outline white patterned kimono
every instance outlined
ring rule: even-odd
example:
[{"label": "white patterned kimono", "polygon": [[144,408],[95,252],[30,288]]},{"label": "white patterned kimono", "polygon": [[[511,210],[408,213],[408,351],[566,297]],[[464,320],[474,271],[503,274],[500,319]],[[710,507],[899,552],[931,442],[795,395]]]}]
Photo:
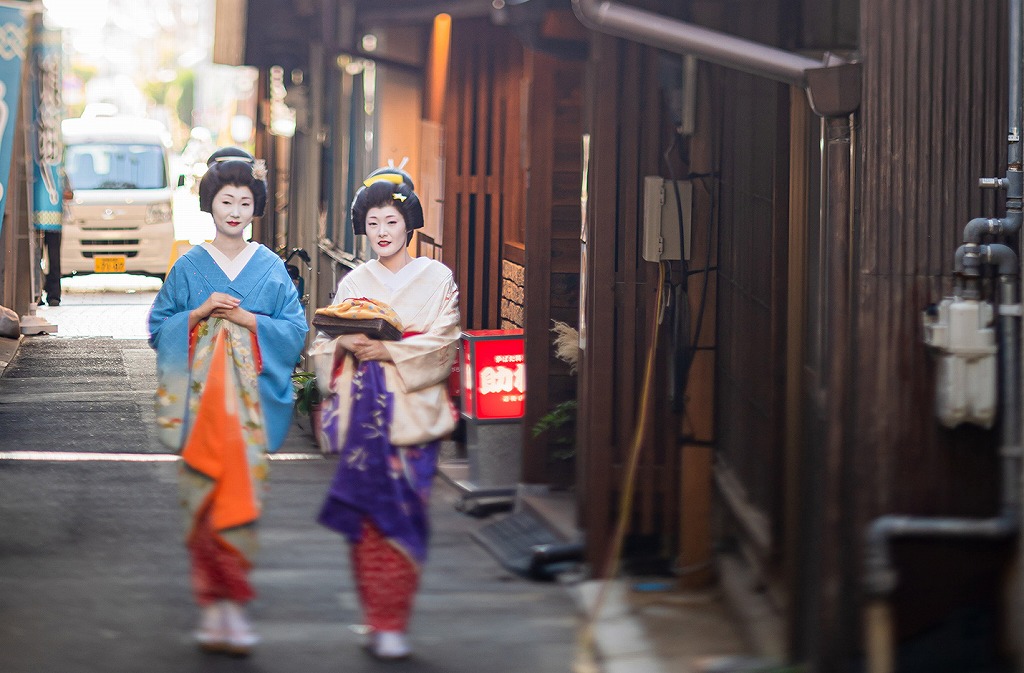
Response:
[{"label": "white patterned kimono", "polygon": [[[390,430],[390,443],[399,446],[416,445],[446,436],[454,429],[457,417],[447,393],[447,384],[461,332],[457,288],[450,270],[439,262],[426,258],[415,258],[395,275],[376,260],[369,261],[349,273],[340,281],[334,300],[336,304],[348,298],[370,298],[389,304],[402,320],[405,337],[400,341],[383,341],[393,361],[383,363],[388,390],[394,394],[394,412]],[[358,364],[353,356],[337,345],[337,341],[319,332],[310,351],[319,386],[323,395],[339,395],[337,437],[325,439],[324,447],[340,443],[346,435],[351,398],[351,383]]]}]

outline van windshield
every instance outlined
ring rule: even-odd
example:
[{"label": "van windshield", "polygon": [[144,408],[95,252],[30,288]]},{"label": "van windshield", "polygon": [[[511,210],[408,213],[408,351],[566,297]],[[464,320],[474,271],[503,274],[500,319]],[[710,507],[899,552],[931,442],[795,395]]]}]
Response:
[{"label": "van windshield", "polygon": [[158,145],[134,144],[90,143],[86,144],[67,145],[65,152],[65,169],[71,185],[74,190],[159,189],[167,187],[163,148]]}]

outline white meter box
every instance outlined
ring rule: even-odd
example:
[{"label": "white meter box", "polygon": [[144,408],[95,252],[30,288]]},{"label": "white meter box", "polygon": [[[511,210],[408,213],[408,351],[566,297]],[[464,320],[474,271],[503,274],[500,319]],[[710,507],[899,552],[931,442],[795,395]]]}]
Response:
[{"label": "white meter box", "polygon": [[678,200],[681,207],[681,222],[676,193],[670,181],[657,176],[645,176],[644,183],[642,256],[647,261],[656,262],[664,260],[681,260],[681,251],[686,259],[690,258],[692,183],[687,181],[675,181],[678,188]]},{"label": "white meter box", "polygon": [[994,310],[990,303],[947,296],[923,316],[924,342],[936,350],[937,364],[935,375],[936,395],[936,416],[945,427],[954,428],[964,422],[991,429],[996,416],[997,394],[996,330],[993,324]]}]

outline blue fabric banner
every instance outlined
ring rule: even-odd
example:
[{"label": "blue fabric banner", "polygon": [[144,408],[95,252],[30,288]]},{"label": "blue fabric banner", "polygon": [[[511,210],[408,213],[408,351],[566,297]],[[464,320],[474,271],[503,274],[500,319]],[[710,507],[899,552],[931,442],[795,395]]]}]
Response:
[{"label": "blue fabric banner", "polygon": [[18,115],[22,68],[27,46],[27,29],[25,17],[20,9],[8,7],[0,7],[0,227],[6,204],[7,190],[12,160],[14,135]]},{"label": "blue fabric banner", "polygon": [[61,229],[63,183],[61,169],[62,158],[61,127],[62,108],[61,85],[61,65],[62,53],[61,32],[44,28],[40,14],[34,20],[32,59],[32,136],[34,175],[33,188],[33,223],[37,229],[55,231]]}]

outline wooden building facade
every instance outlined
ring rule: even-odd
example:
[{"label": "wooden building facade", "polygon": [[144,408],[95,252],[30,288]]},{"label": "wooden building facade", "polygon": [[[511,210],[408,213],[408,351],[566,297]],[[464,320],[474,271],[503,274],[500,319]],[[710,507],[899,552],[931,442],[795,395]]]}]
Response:
[{"label": "wooden building facade", "polygon": [[[936,361],[923,345],[922,310],[952,292],[953,258],[969,219],[1005,216],[1006,192],[979,189],[979,178],[1007,175],[1008,25],[1022,18],[1009,15],[1007,2],[939,2],[867,0],[861,3],[861,51],[864,64],[864,95],[855,145],[860,185],[855,226],[850,235],[851,326],[848,359],[850,405],[842,418],[847,434],[841,450],[834,452],[839,467],[832,483],[845,495],[834,506],[847,512],[844,536],[822,539],[859,552],[865,529],[875,517],[888,513],[981,519],[998,514],[1001,475],[998,426],[989,431],[966,425],[950,431],[935,421]],[[1020,595],[1011,578],[1013,542],[942,538],[893,542],[899,579],[895,604],[899,639],[922,644],[944,628],[974,628],[989,638],[984,650],[1010,658],[1007,666],[1019,670],[1022,652],[1018,618]],[[845,576],[853,587],[863,568],[837,558],[820,572]],[[852,621],[857,603],[836,601],[836,633]],[[938,646],[924,665],[936,670],[950,668]],[[989,102],[980,109],[974,104],[980,97]]]},{"label": "wooden building facade", "polygon": [[[291,156],[311,158],[306,169],[292,161],[293,180],[306,180],[311,165],[326,223],[318,268],[325,288],[361,253],[340,243],[355,177],[377,166],[385,146],[441,163],[437,185],[426,179],[440,226],[416,245],[452,268],[461,287],[465,328],[525,327],[528,365],[522,480],[574,492],[588,565],[596,577],[610,570],[615,525],[626,506],[626,569],[673,573],[683,587],[701,587],[731,576],[754,588],[772,616],[780,651],[814,672],[859,668],[864,661],[864,535],[880,515],[991,517],[998,510],[999,431],[940,427],[934,418],[935,364],[923,343],[922,310],[951,292],[954,254],[968,219],[1003,215],[1003,195],[977,189],[977,178],[1005,174],[1007,124],[1007,0],[624,0],[610,5],[643,10],[671,25],[696,25],[823,63],[829,51],[858,66],[859,76],[842,83],[857,105],[825,115],[804,88],[750,69],[702,61],[692,72],[680,52],[574,20],[572,2],[518,2],[520,14],[494,22],[491,2],[310,2],[320,34],[310,51],[325,133],[311,127]],[[1014,562],[1012,544],[910,538],[892,544],[899,582],[891,596],[899,669],[936,671],[1020,660],[1021,644],[1008,615],[1021,608],[1020,595],[1006,579]],[[689,259],[660,264],[644,260],[644,178],[688,181],[692,190]],[[557,460],[551,442],[528,431],[554,404],[576,398],[575,459]],[[365,116],[365,81],[340,56],[375,62],[378,108],[396,99],[393,73],[404,73],[402,114],[388,126]],[[550,328],[554,319],[581,329],[579,373],[554,356]],[[928,647],[950,632],[978,633],[969,662]],[[444,11],[451,21],[443,77],[436,77],[436,15]],[[420,34],[414,54],[388,51],[387,28]],[[364,152],[352,130],[376,130],[377,154]],[[621,500],[637,446],[634,498]],[[443,142],[427,143],[424,121],[437,125]],[[359,37],[373,29],[378,50],[367,53]]]}]

